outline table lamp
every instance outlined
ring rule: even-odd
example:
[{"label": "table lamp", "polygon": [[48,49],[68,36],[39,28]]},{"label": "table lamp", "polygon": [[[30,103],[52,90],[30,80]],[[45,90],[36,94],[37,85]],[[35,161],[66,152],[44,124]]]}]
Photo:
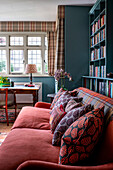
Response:
[{"label": "table lamp", "polygon": [[28,74],[26,73],[30,73],[30,84],[29,84],[24,85],[27,86],[33,87],[34,85],[32,83],[32,73],[37,73],[37,71],[36,64],[27,64],[26,67],[25,73]]}]

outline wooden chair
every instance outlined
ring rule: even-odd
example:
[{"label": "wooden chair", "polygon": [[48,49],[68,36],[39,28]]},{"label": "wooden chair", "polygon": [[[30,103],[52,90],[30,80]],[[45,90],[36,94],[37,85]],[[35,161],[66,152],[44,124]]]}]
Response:
[{"label": "wooden chair", "polygon": [[6,118],[7,122],[7,126],[9,126],[8,113],[8,107],[10,107],[14,105],[15,105],[15,120],[16,118],[16,109],[17,111],[16,97],[15,92],[12,90],[8,90],[8,88],[1,88],[0,91],[0,108],[5,109]]}]

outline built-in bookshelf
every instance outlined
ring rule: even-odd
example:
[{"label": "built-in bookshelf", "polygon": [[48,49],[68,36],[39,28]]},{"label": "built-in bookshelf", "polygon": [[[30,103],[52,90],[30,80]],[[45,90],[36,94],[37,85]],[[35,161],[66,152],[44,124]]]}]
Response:
[{"label": "built-in bookshelf", "polygon": [[[106,77],[107,73],[113,72],[113,0],[97,0],[97,1],[93,7],[91,9],[89,13],[89,79],[88,76],[84,76],[89,80],[90,83],[89,88],[94,90],[95,91],[99,91],[97,92],[103,93],[103,90],[101,89],[106,89],[104,88],[108,87],[103,84],[107,82]],[[109,85],[110,89],[112,86],[113,85]],[[103,94],[107,95],[107,92]],[[94,86],[99,86],[95,88],[94,87]]]},{"label": "built-in bookshelf", "polygon": [[90,76],[92,77],[88,76],[84,76],[82,77],[83,79],[83,86],[89,88],[89,89],[100,93],[109,97],[113,98],[113,78],[108,78],[94,77]]},{"label": "built-in bookshelf", "polygon": [[89,76],[102,77],[106,77],[106,1],[104,0],[98,0],[92,9],[90,10],[89,15],[90,33],[90,53],[89,51],[90,55],[89,72]]}]

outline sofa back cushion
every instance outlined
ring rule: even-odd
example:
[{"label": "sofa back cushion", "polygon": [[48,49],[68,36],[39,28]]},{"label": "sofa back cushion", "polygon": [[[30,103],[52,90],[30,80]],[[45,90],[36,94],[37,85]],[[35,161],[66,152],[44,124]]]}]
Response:
[{"label": "sofa back cushion", "polygon": [[102,133],[104,134],[103,137],[95,151],[94,155],[92,155],[91,162],[95,165],[99,165],[106,164],[112,162],[113,162],[113,120],[111,120],[108,125],[104,132]]},{"label": "sofa back cushion", "polygon": [[81,87],[76,90],[79,92],[77,96],[79,97],[83,97],[83,101],[82,99],[83,104],[89,104],[93,105],[95,109],[100,107],[104,106],[104,112],[105,120],[105,124],[108,124],[111,119],[112,119],[113,115],[113,98],[108,97],[98,93],[90,90],[86,88]]}]

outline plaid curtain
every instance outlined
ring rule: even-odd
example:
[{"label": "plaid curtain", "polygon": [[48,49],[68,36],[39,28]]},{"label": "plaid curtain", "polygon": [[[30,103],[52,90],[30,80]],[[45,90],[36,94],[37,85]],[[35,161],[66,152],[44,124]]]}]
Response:
[{"label": "plaid curtain", "polygon": [[56,32],[49,32],[47,33],[48,41],[48,71],[49,75],[53,76],[55,71],[55,59],[56,45]]},{"label": "plaid curtain", "polygon": [[54,31],[56,30],[56,22],[30,22],[32,21],[28,22],[22,22],[18,21],[20,22],[0,22],[0,32],[32,32],[39,31],[43,32]]},{"label": "plaid curtain", "polygon": [[56,58],[55,65],[56,63],[55,69],[59,69],[63,68],[61,69],[65,70],[65,63],[64,48],[64,31],[65,15],[65,6],[58,6],[58,11],[57,26],[57,41],[56,54]]}]

